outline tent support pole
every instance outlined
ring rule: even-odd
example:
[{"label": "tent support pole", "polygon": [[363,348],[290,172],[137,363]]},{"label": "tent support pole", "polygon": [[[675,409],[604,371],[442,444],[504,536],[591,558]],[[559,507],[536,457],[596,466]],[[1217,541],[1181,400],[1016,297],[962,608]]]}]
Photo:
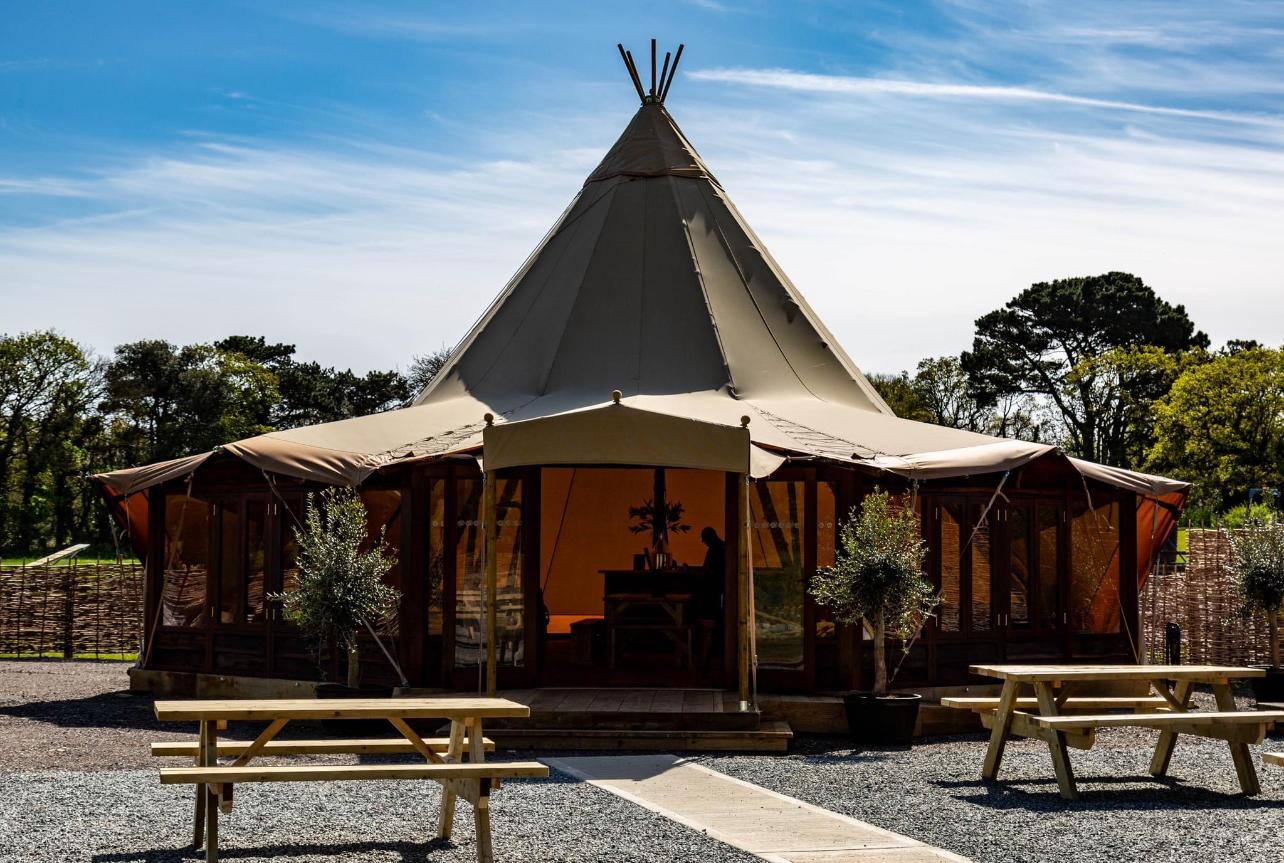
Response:
[{"label": "tent support pole", "polygon": [[497,666],[496,646],[497,634],[497,537],[496,476],[495,471],[487,471],[484,476],[483,485],[484,510],[483,534],[484,538],[483,553],[485,570],[486,632],[486,691],[488,695],[495,696],[497,688],[496,674]]},{"label": "tent support pole", "polygon": [[747,484],[749,480],[745,473],[737,476],[737,506],[743,526],[743,534],[738,545],[737,565],[738,581],[738,676],[740,711],[751,710],[750,691],[750,649],[749,626],[753,623],[749,619],[750,598],[749,591],[753,588],[750,583],[748,562],[750,553],[751,525]]}]

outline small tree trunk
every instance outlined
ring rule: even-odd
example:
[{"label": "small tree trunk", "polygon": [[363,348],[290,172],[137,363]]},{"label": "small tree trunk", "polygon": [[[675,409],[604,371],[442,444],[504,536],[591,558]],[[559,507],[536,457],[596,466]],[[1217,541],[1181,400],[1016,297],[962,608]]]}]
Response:
[{"label": "small tree trunk", "polygon": [[881,613],[876,616],[874,623],[874,684],[873,695],[878,696],[884,696],[888,694],[889,688],[886,659],[885,630],[885,620]]},{"label": "small tree trunk", "polygon": [[360,675],[359,648],[354,647],[348,651],[347,664],[347,686],[354,689],[359,688],[360,684]]}]

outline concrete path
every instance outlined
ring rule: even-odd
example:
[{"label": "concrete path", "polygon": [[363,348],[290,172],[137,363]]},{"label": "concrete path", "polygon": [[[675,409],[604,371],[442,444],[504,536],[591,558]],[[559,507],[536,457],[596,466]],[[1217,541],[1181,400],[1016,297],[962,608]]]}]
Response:
[{"label": "concrete path", "polygon": [[877,827],[728,776],[670,754],[553,758],[541,759],[551,767],[574,776],[725,843],[776,863],[969,863],[964,858]]}]

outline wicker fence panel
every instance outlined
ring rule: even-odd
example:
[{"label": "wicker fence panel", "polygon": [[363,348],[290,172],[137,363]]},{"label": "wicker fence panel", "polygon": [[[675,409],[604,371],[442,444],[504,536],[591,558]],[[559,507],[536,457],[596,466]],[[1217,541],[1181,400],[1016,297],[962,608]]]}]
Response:
[{"label": "wicker fence panel", "polygon": [[112,658],[136,655],[141,638],[144,581],[142,567],[135,565],[84,564],[76,566],[0,567],[0,655],[11,657],[57,656],[91,658]]},{"label": "wicker fence panel", "polygon": [[1259,614],[1246,619],[1239,614],[1241,604],[1226,568],[1231,556],[1229,537],[1225,530],[1193,529],[1188,532],[1188,554],[1185,566],[1160,566],[1150,574],[1141,597],[1141,610],[1147,662],[1159,663],[1165,662],[1165,632],[1167,623],[1177,624],[1181,631],[1181,660],[1187,664],[1235,665],[1261,664],[1269,661],[1268,627]]}]

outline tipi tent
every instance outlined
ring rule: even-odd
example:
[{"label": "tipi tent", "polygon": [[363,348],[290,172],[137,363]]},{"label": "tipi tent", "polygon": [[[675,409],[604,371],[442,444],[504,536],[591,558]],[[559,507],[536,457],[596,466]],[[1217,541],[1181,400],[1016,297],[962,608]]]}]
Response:
[{"label": "tipi tent", "polygon": [[[1051,445],[1004,439],[896,418],[768,252],[664,106],[665,81],[653,95],[642,91],[639,110],[547,235],[451,355],[446,368],[404,409],[229,442],[215,452],[106,474],[98,478],[139,536],[151,535],[149,560],[168,560],[174,527],[138,504],[138,493],[188,493],[217,464],[241,463],[243,482],[368,486],[433,465],[478,459],[488,473],[570,466],[681,468],[744,475],[760,481],[797,467],[847,473],[898,487],[970,489],[990,501],[983,510],[962,510],[984,520],[1022,480],[1009,479],[1028,466],[1027,487],[1040,482],[1066,499],[1098,489],[1117,503],[1115,546],[1106,554],[1126,584],[1096,605],[1123,602],[1166,538],[1186,495],[1184,483],[1067,458]],[[1136,651],[1136,610],[1122,609],[1123,628]],[[162,604],[164,567],[155,562],[153,610]],[[925,513],[925,526],[939,534],[940,519]]]}]

